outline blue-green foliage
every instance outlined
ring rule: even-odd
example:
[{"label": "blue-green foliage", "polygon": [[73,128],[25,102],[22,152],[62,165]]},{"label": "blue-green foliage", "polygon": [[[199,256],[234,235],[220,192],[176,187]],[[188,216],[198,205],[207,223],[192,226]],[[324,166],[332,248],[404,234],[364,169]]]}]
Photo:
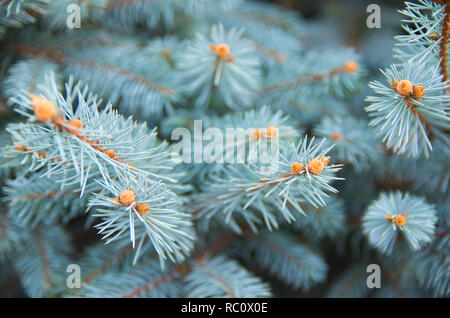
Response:
[{"label": "blue-green foliage", "polygon": [[[208,104],[211,98],[217,95],[225,105],[232,109],[239,109],[251,107],[261,86],[261,77],[260,62],[256,55],[256,49],[254,44],[250,41],[242,37],[243,30],[239,30],[235,28],[228,31],[224,29],[222,24],[212,26],[210,37],[206,37],[202,34],[197,34],[196,39],[189,44],[186,49],[180,60],[179,67],[181,71],[181,77],[183,84],[183,90],[190,96],[196,96],[196,105],[203,106]],[[230,48],[229,56],[221,58],[210,48],[211,44],[217,46],[224,44]]]},{"label": "blue-green foliage", "polygon": [[[325,205],[324,197],[331,193],[336,193],[336,189],[331,186],[332,181],[338,179],[335,174],[340,168],[334,165],[325,166],[322,173],[316,175],[310,173],[306,164],[313,159],[325,156],[331,147],[324,147],[325,140],[315,143],[313,139],[309,141],[306,137],[295,145],[294,143],[287,144],[280,153],[280,158],[276,161],[265,165],[247,164],[233,165],[229,167],[223,176],[213,176],[202,185],[202,192],[194,197],[195,203],[192,210],[196,217],[208,220],[217,214],[225,215],[225,222],[235,228],[235,214],[240,214],[253,229],[262,220],[269,229],[279,227],[278,215],[282,216],[286,221],[291,222],[305,213],[303,209],[302,202],[317,207]],[[296,175],[291,173],[290,166],[295,162],[305,163],[306,168]]]},{"label": "blue-green foliage", "polygon": [[[91,0],[87,1],[67,0],[60,0],[58,1],[51,1],[46,8],[43,20],[44,22],[50,29],[65,30],[67,25],[68,19],[71,23],[74,18],[74,13],[79,13],[79,17],[80,27],[84,27],[89,22],[99,22],[104,16],[105,10],[109,2],[108,0]],[[69,17],[69,12],[73,16]]]},{"label": "blue-green foliage", "polygon": [[422,253],[415,255],[411,262],[412,267],[417,278],[422,286],[432,291],[433,295],[436,297],[447,297],[450,293],[450,275],[448,270],[450,265],[449,253],[450,244],[449,246],[448,237],[441,238],[436,238]]},{"label": "blue-green foliage", "polygon": [[50,0],[12,0],[10,1],[3,1],[0,4],[0,38],[3,34],[7,28],[19,28],[25,24],[36,23],[36,17],[32,13],[34,12],[39,13],[43,13],[46,7]]},{"label": "blue-green foliage", "polygon": [[428,64],[435,66],[439,60],[439,48],[440,42],[433,37],[441,34],[443,21],[445,14],[445,6],[436,3],[430,0],[419,0],[415,2],[405,1],[405,9],[399,11],[404,17],[402,28],[407,34],[395,36],[396,42],[395,53],[394,57],[400,61],[410,60],[421,65]]},{"label": "blue-green foliage", "polygon": [[200,16],[206,13],[229,10],[237,6],[242,0],[223,0],[219,1],[201,0],[145,0],[137,1],[111,0],[105,8],[104,23],[107,27],[115,29],[131,31],[138,26],[145,26],[146,28],[153,29],[163,26],[167,28],[173,28],[175,24],[175,13],[182,12],[188,15]]},{"label": "blue-green foliage", "polygon": [[182,297],[182,283],[178,280],[180,275],[175,272],[166,272],[160,268],[158,261],[149,259],[142,263],[129,269],[128,271],[120,273],[114,272],[109,272],[103,275],[96,280],[95,285],[87,283],[83,285],[81,291],[75,296],[82,297],[93,297],[97,298],[104,297],[111,297],[115,298],[122,297],[134,298],[135,297],[150,297],[154,298],[167,297]]},{"label": "blue-green foliage", "polygon": [[186,288],[188,297],[236,297],[240,298],[245,297],[267,297],[271,295],[269,286],[240,266],[236,261],[227,259],[221,255],[211,259],[199,260],[193,265],[193,269],[190,274],[186,276]]},{"label": "blue-green foliage", "polygon": [[[29,60],[23,60],[16,63],[8,70],[9,76],[5,78],[2,86],[3,90],[2,94],[8,98],[9,102],[12,102],[12,100],[20,91],[24,90],[32,94],[38,91],[37,86],[45,84],[45,76],[53,71],[57,75],[58,65],[50,61],[43,59],[31,59]],[[59,90],[61,89],[61,79],[56,77],[56,83]]]},{"label": "blue-green foliage", "polygon": [[381,158],[381,147],[377,145],[379,143],[371,130],[367,128],[367,122],[355,118],[347,114],[340,116],[326,117],[315,127],[315,134],[319,136],[326,137],[334,146],[330,153],[335,158],[340,162],[353,166],[356,170],[360,171],[369,168],[372,163],[376,163]]},{"label": "blue-green foliage", "polygon": [[[169,172],[161,176],[157,171],[171,171],[167,145],[156,140],[156,133],[148,130],[145,124],[139,125],[130,118],[125,120],[109,107],[99,113],[95,97],[81,91],[79,87],[68,84],[65,98],[57,92],[55,82],[50,77],[45,94],[49,100],[54,100],[61,110],[64,117],[81,119],[84,125],[82,134],[90,141],[97,141],[95,145],[109,149],[114,148],[115,154],[121,161],[116,160],[73,134],[61,131],[54,124],[36,122],[34,116],[28,112],[30,106],[24,95],[17,95],[17,104],[22,102],[20,111],[31,120],[26,123],[12,124],[8,129],[12,135],[13,144],[27,148],[24,151],[9,148],[9,156],[21,158],[20,168],[24,169],[24,163],[28,164],[28,171],[39,171],[46,165],[47,170],[34,178],[52,177],[58,181],[44,191],[45,182],[34,186],[32,182],[17,190],[21,196],[34,195],[41,190],[44,197],[53,196],[59,200],[70,190],[79,197],[94,194],[96,198],[91,200],[90,206],[106,206],[114,208],[98,226],[109,238],[108,242],[128,236],[134,245],[137,237],[140,241],[138,255],[147,233],[163,261],[167,253],[173,254],[179,259],[192,248],[193,235],[188,215],[179,212],[180,207],[175,194],[163,184],[162,180],[173,182]],[[13,198],[14,184],[10,184],[6,191],[10,196],[12,211],[19,215],[29,212],[20,218],[33,225],[42,220],[49,222],[56,217],[45,200],[41,203],[48,206],[43,210],[36,201],[33,205],[34,214],[25,209],[30,202]],[[134,190],[140,203],[150,203],[152,213],[161,213],[157,224],[169,232],[161,235],[161,228],[155,229],[152,219],[141,216],[133,205],[118,208],[113,205],[112,199],[119,196],[122,190]],[[173,223],[167,221],[175,222],[185,230],[172,229]],[[113,196],[108,199],[103,192],[103,188]],[[102,217],[105,210],[100,209],[95,215]],[[65,213],[65,218],[69,218],[72,213]],[[75,111],[73,105],[76,100],[78,104]],[[72,202],[74,209],[77,202]],[[15,182],[25,182],[19,179]],[[150,185],[149,180],[155,180]]]},{"label": "blue-green foliage", "polygon": [[[140,253],[141,247],[144,243],[147,236],[160,256],[162,261],[167,259],[182,261],[192,248],[195,237],[192,227],[191,219],[189,214],[180,212],[181,208],[176,196],[161,182],[149,182],[143,178],[134,179],[122,177],[119,183],[112,180],[108,181],[101,181],[100,185],[105,189],[90,200],[89,206],[97,207],[94,216],[101,218],[101,222],[96,225],[107,244],[124,238],[130,239],[134,248],[136,240],[138,248],[136,253]],[[136,198],[134,202],[127,207],[112,200],[118,198],[122,192],[130,189],[134,189]],[[150,210],[145,214],[139,213],[135,204],[148,204]]]},{"label": "blue-green foliage", "polygon": [[[424,199],[404,193],[399,192],[381,193],[379,199],[372,203],[368,208],[366,213],[363,218],[364,231],[368,238],[370,243],[384,253],[392,254],[396,242],[400,236],[406,240],[408,244],[412,249],[417,250],[426,243],[430,242],[434,233],[436,220],[436,212],[433,206],[426,203]],[[395,220],[401,216],[405,219],[405,223]],[[391,216],[392,220],[388,219]]]},{"label": "blue-green foliage", "polygon": [[[226,12],[216,12],[212,17],[212,21],[221,23],[227,28],[239,27],[244,29],[244,35],[253,41],[258,55],[268,64],[275,63],[289,63],[290,57],[300,52],[303,44],[296,38],[304,33],[302,26],[301,18],[292,12],[270,4],[260,3],[256,3],[252,1],[247,1],[235,10],[231,10]],[[261,32],[262,28],[266,31]]]},{"label": "blue-green foliage", "polygon": [[9,215],[8,210],[4,207],[0,215],[0,219],[2,226],[0,229],[0,260],[10,260],[11,256],[15,254],[16,251],[21,249],[24,242],[24,237],[20,234],[25,228],[19,223],[19,219],[13,216]]},{"label": "blue-green foliage", "polygon": [[[328,267],[322,257],[305,245],[300,243],[293,237],[279,232],[275,233],[266,232],[256,235],[252,235],[244,239],[242,243],[245,248],[240,245],[240,254],[250,262],[254,262],[259,267],[267,271],[280,280],[296,289],[300,288],[307,290],[312,286],[325,280]],[[252,259],[248,256],[254,253]]]},{"label": "blue-green foliage", "polygon": [[171,111],[172,104],[180,100],[177,83],[177,76],[169,73],[163,68],[159,68],[157,63],[149,63],[149,58],[152,54],[144,55],[135,44],[119,46],[114,50],[106,50],[105,47],[100,46],[70,51],[65,70],[66,74],[70,74],[88,84],[102,96],[107,96],[112,103],[119,105],[122,111],[129,114],[138,114],[146,118],[154,116],[160,116],[163,110]]},{"label": "blue-green foliage", "polygon": [[311,205],[306,205],[304,208],[307,216],[298,218],[294,224],[294,228],[307,235],[318,239],[331,237],[330,238],[337,237],[343,230],[345,226],[345,215],[344,202],[340,199],[336,198],[336,196],[330,196],[325,199],[326,205],[317,208]]},{"label": "blue-green foliage", "polygon": [[[383,29],[358,42],[358,51],[344,43],[356,40],[352,17],[339,22],[328,17],[349,8],[341,1],[320,13],[320,18],[304,19],[295,12],[267,2],[236,0],[0,0],[0,85],[0,183],[2,208],[0,212],[0,284],[15,274],[21,283],[10,291],[34,297],[266,297],[281,295],[343,297],[449,297],[448,227],[449,223],[449,82],[445,82],[445,67],[442,29],[448,11],[442,4],[429,0],[406,1],[400,23],[383,7]],[[180,151],[177,128],[182,128],[183,141],[202,147],[202,162],[180,162],[174,154]],[[366,285],[367,264],[379,264],[382,270],[382,288],[370,291]],[[48,120],[38,120],[34,99],[45,98],[57,114]],[[67,288],[68,264],[80,264],[82,288]],[[79,7],[82,29],[69,29],[68,18]],[[401,22],[404,33],[396,36],[393,55],[386,46]],[[396,83],[409,80],[414,89],[406,93],[398,90]],[[184,160],[198,158],[197,148],[183,149]],[[226,140],[229,128],[240,129],[246,134]],[[133,192],[130,203],[120,199],[125,190]],[[80,120],[81,128],[70,126],[70,120]],[[201,120],[201,137],[196,125]]]},{"label": "blue-green foliage", "polygon": [[[5,194],[5,200],[8,204],[10,213],[15,215],[18,221],[32,228],[41,223],[49,225],[59,222],[65,223],[83,214],[87,199],[86,197],[80,197],[80,192],[70,187],[61,187],[59,183],[59,179],[54,176],[48,178],[42,177],[43,173],[40,172],[33,175],[29,178],[20,178],[12,180],[7,180],[6,184],[3,190]],[[89,193],[101,190],[95,183],[90,183],[85,190]]]},{"label": "blue-green foliage", "polygon": [[13,262],[16,270],[19,274],[21,278],[22,286],[31,297],[50,297],[59,294],[65,290],[66,286],[66,268],[71,262],[68,255],[73,251],[68,236],[61,227],[54,225],[50,227],[39,227],[34,230],[26,231],[21,231],[22,238],[28,242],[17,254]]},{"label": "blue-green foliage", "polygon": [[366,285],[366,271],[365,273],[366,266],[360,264],[356,264],[342,273],[340,279],[332,284],[330,289],[327,291],[326,296],[332,298],[356,298],[367,297],[370,291]]},{"label": "blue-green foliage", "polygon": [[[185,164],[183,167],[189,171],[190,182],[204,181],[211,175],[218,175],[222,173],[226,173],[227,168],[233,165],[237,161],[243,163],[256,162],[255,153],[258,156],[262,155],[258,148],[262,151],[263,147],[271,148],[274,142],[284,142],[293,141],[301,135],[302,129],[295,127],[295,123],[286,116],[280,111],[273,112],[270,106],[266,105],[256,110],[252,109],[248,111],[235,113],[222,116],[208,116],[199,113],[202,127],[206,131],[210,128],[222,133],[223,138],[211,136],[207,142],[198,136],[193,135],[192,142],[202,144],[203,149],[211,149],[211,156],[206,163]],[[267,127],[278,127],[277,140],[271,140],[264,135],[264,132]],[[235,136],[230,133],[231,137],[227,135],[227,129],[241,129],[242,135],[237,131]],[[188,157],[193,163],[195,158],[190,152]],[[260,132],[260,138],[255,139],[255,131]],[[246,150],[243,154],[237,152],[240,149]],[[223,145],[223,147],[213,147],[213,146]]]},{"label": "blue-green foliage", "polygon": [[310,98],[330,94],[334,95],[338,97],[342,97],[351,92],[356,90],[362,71],[358,69],[355,73],[350,73],[344,70],[345,63],[352,61],[358,62],[358,57],[352,49],[342,49],[338,51],[330,49],[317,52],[309,50],[300,54],[294,55],[294,59],[288,63],[283,63],[276,67],[271,68],[264,82],[264,87],[261,92],[263,96],[262,100],[267,103],[275,103],[281,107],[285,107],[290,104],[296,104],[306,101]]},{"label": "blue-green foliage", "polygon": [[[386,84],[382,84],[376,81],[369,84],[378,96],[370,96],[365,100],[371,103],[366,108],[371,118],[370,125],[376,128],[388,148],[392,148],[396,153],[403,154],[416,158],[421,155],[428,157],[432,147],[430,140],[430,134],[438,134],[435,130],[439,129],[444,130],[449,128],[450,122],[448,115],[450,100],[445,92],[449,85],[442,82],[442,77],[439,73],[439,66],[419,66],[410,62],[405,64],[399,69],[394,65],[384,73],[386,80]],[[426,95],[419,100],[401,95],[390,87],[394,83],[401,80],[407,80],[414,84],[425,87]]]}]

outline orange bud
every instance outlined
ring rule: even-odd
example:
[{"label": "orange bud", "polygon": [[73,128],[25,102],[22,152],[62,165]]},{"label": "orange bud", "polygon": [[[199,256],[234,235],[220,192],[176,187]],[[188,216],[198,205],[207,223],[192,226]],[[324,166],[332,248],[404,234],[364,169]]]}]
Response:
[{"label": "orange bud", "polygon": [[314,159],[312,159],[308,164],[308,169],[309,173],[316,175],[320,174],[323,170],[324,166],[324,163],[320,160],[316,158]]},{"label": "orange bud", "polygon": [[339,133],[335,132],[334,132],[331,137],[333,137],[331,138],[335,141],[339,141],[341,139],[341,135]]},{"label": "orange bud", "polygon": [[433,32],[429,34],[429,38],[433,40],[439,40],[441,36],[436,33],[437,32]]},{"label": "orange bud", "polygon": [[421,97],[425,96],[425,87],[423,86],[416,86],[416,84],[413,88],[413,93],[414,97],[418,100],[421,100]]},{"label": "orange bud", "polygon": [[395,225],[400,227],[406,224],[406,217],[403,215],[401,214],[399,214],[395,216],[394,221]]},{"label": "orange bud", "polygon": [[355,61],[349,61],[345,63],[344,66],[345,71],[349,73],[355,73],[359,68],[359,64]]},{"label": "orange bud", "polygon": [[36,117],[39,121],[47,121],[52,120],[55,118],[56,114],[56,109],[53,103],[44,98],[40,96],[35,95],[31,95],[31,105]]},{"label": "orange bud", "polygon": [[392,222],[393,220],[393,219],[392,215],[388,214],[390,215],[385,215],[385,217],[384,217],[387,221]]},{"label": "orange bud", "polygon": [[168,50],[163,50],[161,54],[162,54],[163,57],[167,59],[171,56],[171,52]]},{"label": "orange bud", "polygon": [[234,55],[232,55],[228,57],[227,62],[230,63],[234,62],[234,61],[236,58],[236,56]]},{"label": "orange bud", "polygon": [[218,57],[222,59],[223,59],[227,58],[230,54],[230,49],[228,45],[224,44],[219,44],[216,49],[215,51]]},{"label": "orange bud", "polygon": [[105,152],[108,156],[109,157],[113,159],[117,158],[116,157],[116,152],[113,150],[106,150],[106,152]]},{"label": "orange bud", "polygon": [[58,128],[62,128],[60,126],[64,123],[64,119],[61,117],[56,118],[53,122],[57,127],[58,125]]},{"label": "orange bud", "polygon": [[291,165],[290,170],[291,168],[291,173],[294,174],[299,174],[300,172],[304,170],[304,165],[298,162],[295,162]]},{"label": "orange bud", "polygon": [[324,167],[327,166],[330,158],[329,156],[322,156],[316,159],[320,160],[323,163]]},{"label": "orange bud", "polygon": [[46,158],[48,155],[45,153],[38,151],[35,153],[39,156],[38,157],[42,158]]},{"label": "orange bud", "polygon": [[217,48],[217,46],[216,45],[211,43],[210,46],[211,51],[216,52]]},{"label": "orange bud", "polygon": [[393,80],[390,85],[391,87],[391,89],[396,90],[396,85],[398,81],[396,79],[395,82]]},{"label": "orange bud", "polygon": [[68,132],[78,136],[79,135],[81,134],[81,131],[80,131],[83,127],[83,123],[78,119],[74,119],[66,123],[67,125],[68,126],[73,127],[76,129],[72,129],[66,128]]},{"label": "orange bud", "polygon": [[118,198],[113,198],[112,201],[114,204],[119,204],[120,202]]},{"label": "orange bud", "polygon": [[135,200],[135,192],[132,190],[125,190],[121,192],[119,199],[120,203],[121,203],[128,206],[132,204]]},{"label": "orange bud", "polygon": [[28,149],[26,147],[19,145],[20,146],[16,146],[15,149],[19,151],[25,151]]},{"label": "orange bud", "polygon": [[143,203],[141,204],[137,204],[135,207],[135,208],[139,214],[146,214],[148,212],[150,208],[148,204]]},{"label": "orange bud", "polygon": [[409,96],[411,93],[413,89],[413,85],[410,81],[406,80],[398,80],[396,84],[396,91],[400,94],[404,96]]}]

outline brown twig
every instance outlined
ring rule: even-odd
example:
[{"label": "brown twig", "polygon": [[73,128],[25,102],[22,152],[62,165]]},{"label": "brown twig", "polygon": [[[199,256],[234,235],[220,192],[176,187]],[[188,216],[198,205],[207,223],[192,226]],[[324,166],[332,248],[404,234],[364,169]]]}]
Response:
[{"label": "brown twig", "polygon": [[52,286],[53,284],[51,277],[51,271],[48,258],[47,255],[43,241],[43,237],[40,228],[39,227],[35,230],[39,251],[39,252],[43,268],[44,276],[45,280],[49,286]]},{"label": "brown twig", "polygon": [[300,77],[298,79],[285,81],[274,85],[269,86],[264,88],[264,93],[271,93],[275,91],[291,89],[299,86],[317,81],[321,81],[325,79],[330,78],[336,75],[348,72],[348,71],[344,65],[331,70],[331,71],[327,72],[318,74],[307,74]]},{"label": "brown twig", "polygon": [[77,63],[82,66],[105,70],[128,77],[152,89],[169,96],[173,96],[175,93],[173,89],[162,86],[140,75],[118,67],[95,61],[71,58],[66,56],[54,48],[40,49],[18,43],[8,46],[9,49],[23,55],[30,55],[34,57],[39,57],[51,60],[59,64],[72,63]]},{"label": "brown twig", "polygon": [[106,10],[111,10],[116,8],[120,8],[133,5],[139,2],[142,3],[148,0],[118,0],[120,1],[108,2],[108,3],[106,7]]},{"label": "brown twig", "polygon": [[[163,276],[156,280],[150,282],[134,290],[130,293],[123,297],[126,298],[132,298],[140,296],[140,295],[149,291],[154,288],[158,287],[160,285],[174,280],[180,277],[180,272],[179,270],[175,270],[175,271]],[[183,265],[179,265],[178,267],[183,268]]]},{"label": "brown twig", "polygon": [[[449,79],[448,68],[448,48],[450,33],[450,3],[447,1],[446,7],[444,12],[444,16],[442,24],[442,32],[441,36],[442,38],[440,44],[440,51],[439,56],[441,60],[440,63],[441,74],[443,78],[443,82],[445,82]],[[447,88],[447,91],[450,92],[450,88]]]}]

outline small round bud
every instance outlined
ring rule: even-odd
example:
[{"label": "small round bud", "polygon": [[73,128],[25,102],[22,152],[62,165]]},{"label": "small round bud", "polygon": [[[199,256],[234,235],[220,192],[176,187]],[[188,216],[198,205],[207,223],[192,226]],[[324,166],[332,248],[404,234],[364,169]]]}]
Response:
[{"label": "small round bud", "polygon": [[143,203],[141,204],[137,204],[135,207],[135,208],[140,215],[144,214],[148,213],[148,212],[150,208],[148,204]]},{"label": "small round bud", "polygon": [[36,117],[39,121],[46,121],[53,120],[55,117],[57,112],[55,107],[53,103],[44,98],[40,96],[35,95],[31,95],[31,105],[33,110]]},{"label": "small round bud", "polygon": [[72,134],[77,135],[77,136],[81,134],[81,130],[83,127],[83,123],[78,119],[74,119],[66,123],[67,127],[68,126],[76,128],[74,129],[67,128],[67,131]]},{"label": "small round bud", "polygon": [[119,200],[121,204],[129,206],[130,205],[135,201],[135,192],[132,190],[123,190],[120,195]]},{"label": "small round bud", "polygon": [[19,151],[25,151],[28,149],[26,147],[19,145],[20,146],[16,146],[15,149]]},{"label": "small round bud", "polygon": [[410,81],[406,80],[398,80],[396,84],[396,91],[400,94],[404,96],[409,96],[411,93],[413,89],[413,85]]},{"label": "small round bud", "polygon": [[393,219],[392,215],[388,214],[390,215],[385,215],[385,217],[384,217],[387,221],[392,222],[393,220]]},{"label": "small round bud", "polygon": [[308,164],[308,169],[309,173],[316,175],[320,174],[323,170],[324,166],[324,163],[320,160],[316,158],[314,159],[312,159]]},{"label": "small round bud", "polygon": [[233,61],[237,58],[236,57],[235,55],[232,55],[227,58],[227,62],[230,63],[235,62]]},{"label": "small round bud", "polygon": [[421,100],[421,97],[425,96],[425,88],[426,87],[422,86],[415,85],[413,88],[413,93],[414,97],[418,100]]},{"label": "small round bud", "polygon": [[290,169],[292,174],[298,174],[302,171],[304,170],[304,165],[299,162],[295,162],[291,165]]},{"label": "small round bud", "polygon": [[349,61],[345,63],[344,66],[345,71],[349,73],[353,73],[357,72],[359,68],[359,64],[355,61]]},{"label": "small round bud", "polygon": [[216,49],[215,51],[218,57],[222,59],[223,59],[227,58],[230,54],[230,49],[228,45],[226,44],[219,44]]},{"label": "small round bud", "polygon": [[106,150],[105,152],[108,156],[109,157],[112,159],[115,159],[116,157],[116,152],[113,150]]},{"label": "small round bud", "polygon": [[400,227],[406,224],[406,217],[404,215],[400,214],[399,214],[395,216],[394,221],[395,225],[399,227]]},{"label": "small round bud", "polygon": [[339,133],[335,132],[334,132],[331,137],[334,141],[339,141],[341,139],[341,135]]},{"label": "small round bud", "polygon": [[118,198],[113,198],[112,200],[113,204],[119,204],[120,202]]},{"label": "small round bud", "polygon": [[323,163],[324,167],[327,166],[330,158],[329,156],[322,156],[316,159],[320,160]]},{"label": "small round bud", "polygon": [[396,91],[396,85],[398,81],[396,79],[394,82],[393,80],[390,84],[391,89]]},{"label": "small round bud", "polygon": [[161,53],[164,58],[166,59],[170,58],[171,54],[172,53],[168,50],[163,50]]}]

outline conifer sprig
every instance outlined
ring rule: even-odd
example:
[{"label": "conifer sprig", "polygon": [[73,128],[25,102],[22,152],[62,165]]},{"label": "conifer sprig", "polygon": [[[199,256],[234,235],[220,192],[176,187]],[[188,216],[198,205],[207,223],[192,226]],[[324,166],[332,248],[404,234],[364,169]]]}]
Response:
[{"label": "conifer sprig", "polygon": [[316,143],[313,137],[310,142],[306,137],[296,145],[292,144],[281,152],[279,160],[269,165],[263,166],[249,164],[229,167],[224,175],[219,178],[215,176],[208,180],[202,193],[196,196],[192,205],[192,209],[197,218],[210,218],[218,213],[225,216],[225,223],[233,222],[233,215],[238,213],[253,227],[260,222],[256,221],[261,218],[269,229],[278,227],[277,215],[273,212],[278,211],[287,221],[292,222],[296,218],[291,209],[301,214],[305,214],[300,202],[305,202],[317,207],[325,204],[324,198],[330,193],[338,192],[331,185],[332,181],[340,179],[334,174],[341,169],[339,165],[329,164],[330,157],[326,156],[330,148],[324,146],[325,138],[320,142]]},{"label": "conifer sprig", "polygon": [[389,193],[381,193],[378,199],[369,206],[366,213],[363,218],[363,223],[364,233],[368,236],[369,242],[383,253],[391,254],[400,235],[404,237],[409,246],[414,250],[418,250],[422,246],[432,240],[435,228],[435,224],[437,220],[434,206],[425,202],[423,198],[418,197],[397,191]]},{"label": "conifer sprig", "polygon": [[196,97],[196,104],[202,106],[207,105],[213,96],[217,96],[230,108],[236,110],[249,108],[254,101],[261,84],[261,75],[260,62],[256,55],[256,50],[254,44],[242,36],[244,30],[233,29],[226,31],[222,24],[212,26],[210,36],[206,37],[198,32],[194,41],[189,44],[179,63],[184,90],[188,94]]},{"label": "conifer sprig", "polygon": [[409,62],[399,69],[394,65],[384,73],[389,85],[384,85],[376,81],[369,84],[377,96],[368,96],[366,100],[371,104],[365,108],[371,118],[370,125],[376,128],[386,146],[399,154],[405,154],[416,159],[421,155],[428,157],[432,147],[431,141],[442,134],[434,130],[448,130],[450,123],[448,113],[450,101],[445,91],[449,83],[443,83],[439,70],[439,66],[424,66]]},{"label": "conifer sprig", "polygon": [[132,246],[135,247],[136,242],[139,241],[136,255],[140,254],[147,236],[159,255],[162,262],[168,258],[172,261],[182,261],[192,248],[195,237],[190,215],[180,211],[181,207],[176,195],[172,192],[162,183],[154,182],[150,183],[144,178],[139,177],[137,181],[131,178],[121,177],[119,183],[113,180],[107,181],[101,181],[103,192],[94,195],[88,206],[97,208],[93,216],[101,218],[101,222],[95,226],[108,244],[117,240],[131,240]]}]

